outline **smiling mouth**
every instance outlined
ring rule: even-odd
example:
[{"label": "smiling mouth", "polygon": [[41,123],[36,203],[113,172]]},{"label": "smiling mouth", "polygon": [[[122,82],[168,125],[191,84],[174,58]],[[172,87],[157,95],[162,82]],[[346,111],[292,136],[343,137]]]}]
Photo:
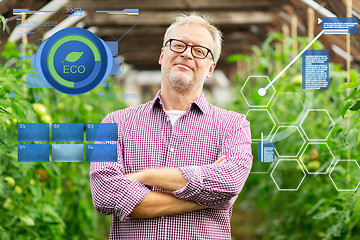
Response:
[{"label": "smiling mouth", "polygon": [[177,66],[181,68],[187,69],[193,71],[191,70],[193,69],[188,66],[183,64],[175,64],[175,66]]}]

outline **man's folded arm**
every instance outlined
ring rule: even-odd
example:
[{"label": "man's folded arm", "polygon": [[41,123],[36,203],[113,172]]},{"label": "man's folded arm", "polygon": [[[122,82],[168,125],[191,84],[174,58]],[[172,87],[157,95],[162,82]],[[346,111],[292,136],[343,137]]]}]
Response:
[{"label": "man's folded arm", "polygon": [[212,164],[201,166],[188,166],[179,168],[183,176],[188,182],[185,187],[172,192],[173,195],[181,199],[192,201],[210,208],[219,209],[226,209],[232,206],[242,189],[251,170],[253,156],[251,150],[251,142],[250,123],[244,118],[240,118],[226,134],[223,145],[222,144],[221,155],[226,155],[226,162],[219,164]]},{"label": "man's folded arm", "polygon": [[[97,211],[106,215],[113,214],[122,220],[129,216],[137,218],[149,218],[183,213],[195,210],[204,209],[205,207],[189,201],[179,199],[170,194],[154,192],[138,181],[134,181],[129,179],[124,176],[124,169],[123,162],[121,141],[119,140],[117,162],[92,162],[90,165],[90,184],[94,207]],[[101,123],[113,123],[114,121],[111,114],[108,114]],[[117,142],[109,141],[107,142],[96,142],[106,144],[117,144]]]},{"label": "man's folded arm", "polygon": [[242,119],[242,125],[236,124],[232,130],[226,135],[221,153],[226,155],[226,162],[217,160],[216,164],[212,164],[201,166],[189,166],[177,168],[171,168],[149,169],[126,176],[132,179],[138,180],[144,184],[170,190],[175,197],[185,200],[192,201],[196,203],[210,208],[219,209],[227,209],[233,204],[244,185],[250,171],[252,163],[250,130],[248,121]]},{"label": "man's folded arm", "polygon": [[151,218],[169,215],[173,215],[196,210],[205,209],[206,207],[193,202],[180,199],[170,194],[151,191],[138,181],[133,181],[126,178],[120,173],[114,170],[111,166],[107,165],[90,173],[91,192],[92,192],[94,206],[97,211],[106,215],[113,214],[123,220],[126,216],[130,216],[134,218]]}]

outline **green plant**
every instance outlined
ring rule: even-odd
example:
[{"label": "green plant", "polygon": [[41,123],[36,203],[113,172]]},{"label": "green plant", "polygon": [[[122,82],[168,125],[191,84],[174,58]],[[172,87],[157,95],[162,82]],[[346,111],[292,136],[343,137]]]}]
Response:
[{"label": "green plant", "polygon": [[[274,239],[278,240],[329,239],[360,239],[360,188],[355,192],[340,192],[336,190],[328,175],[307,175],[301,185],[298,191],[290,192],[279,191],[270,177],[275,165],[274,163],[267,174],[250,174],[246,184],[235,204],[232,226],[235,239]],[[310,109],[326,109],[335,122],[335,126],[326,142],[337,159],[348,159],[349,155],[351,159],[360,160],[359,128],[360,124],[359,116],[360,102],[359,95],[360,91],[358,70],[351,70],[350,83],[344,83],[347,76],[346,72],[338,65],[330,63],[329,69],[330,81],[330,87],[326,90],[301,90],[301,58],[283,74],[274,85],[277,93],[286,92],[293,92],[298,94],[304,103],[310,103]],[[248,63],[250,73],[239,73],[234,77],[237,84],[235,95],[236,99],[228,108],[244,114],[249,108],[243,98],[239,93],[248,75],[267,75],[271,81],[278,73],[275,66],[281,66],[280,71],[298,54],[290,50],[293,42],[298,41],[300,51],[309,42],[308,38],[294,38],[283,39],[281,34],[270,34],[261,47],[253,46],[253,55],[236,54],[228,58],[229,63],[241,61]],[[350,184],[349,180],[360,181],[360,177],[348,167],[338,166],[335,171],[345,173],[338,177],[345,186]],[[251,237],[245,238],[242,232],[237,232],[239,218],[238,214],[245,215],[247,219],[243,220],[252,231]],[[293,174],[281,177],[281,181],[293,185],[297,181]],[[251,128],[257,128],[257,131],[267,124],[260,121],[255,125],[251,125]],[[322,129],[310,124],[309,131],[318,132]],[[313,49],[323,49],[322,45],[316,42]],[[279,103],[278,108],[290,108],[285,103]],[[258,89],[254,88],[252,93],[247,93],[251,96],[255,96]],[[282,44],[282,49],[275,50],[276,44]],[[255,157],[253,166],[261,165]],[[301,167],[297,167],[297,171],[301,171]],[[273,105],[272,101],[267,109]],[[327,164],[331,163],[330,159]],[[254,156],[258,155],[254,152]]]}]

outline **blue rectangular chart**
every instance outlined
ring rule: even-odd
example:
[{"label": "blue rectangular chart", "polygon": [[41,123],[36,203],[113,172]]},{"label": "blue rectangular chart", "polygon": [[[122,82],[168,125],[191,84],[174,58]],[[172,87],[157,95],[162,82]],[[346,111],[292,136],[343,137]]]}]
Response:
[{"label": "blue rectangular chart", "polygon": [[258,142],[258,162],[274,162],[275,160],[275,156],[274,152],[275,148],[274,142]]},{"label": "blue rectangular chart", "polygon": [[329,89],[329,50],[308,50],[304,52],[302,60],[302,89]]},{"label": "blue rectangular chart", "polygon": [[52,144],[52,162],[83,162],[84,160],[84,153],[83,144]]},{"label": "blue rectangular chart", "polygon": [[52,140],[55,141],[83,141],[84,137],[83,138],[84,131],[83,127],[83,123],[53,123],[52,126]]},{"label": "blue rectangular chart", "polygon": [[49,162],[49,144],[18,144],[18,162]]},{"label": "blue rectangular chart", "polygon": [[117,162],[117,144],[87,144],[86,147],[86,162]]},{"label": "blue rectangular chart", "polygon": [[117,141],[118,137],[118,132],[117,123],[87,123],[86,126],[86,140],[89,141]]},{"label": "blue rectangular chart", "polygon": [[49,123],[18,123],[18,141],[49,141]]}]

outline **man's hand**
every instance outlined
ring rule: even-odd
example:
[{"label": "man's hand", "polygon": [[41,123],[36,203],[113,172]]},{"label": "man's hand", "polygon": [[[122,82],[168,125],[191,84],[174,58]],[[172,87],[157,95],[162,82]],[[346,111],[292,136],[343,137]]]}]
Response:
[{"label": "man's hand", "polygon": [[[174,191],[185,187],[188,182],[183,176],[181,172],[178,168],[159,168],[157,169],[145,169],[141,171],[125,175],[125,177],[131,180],[136,180],[140,182],[145,185],[161,188],[167,190]],[[221,164],[226,162],[226,157],[227,156],[223,155],[212,164]]]}]

